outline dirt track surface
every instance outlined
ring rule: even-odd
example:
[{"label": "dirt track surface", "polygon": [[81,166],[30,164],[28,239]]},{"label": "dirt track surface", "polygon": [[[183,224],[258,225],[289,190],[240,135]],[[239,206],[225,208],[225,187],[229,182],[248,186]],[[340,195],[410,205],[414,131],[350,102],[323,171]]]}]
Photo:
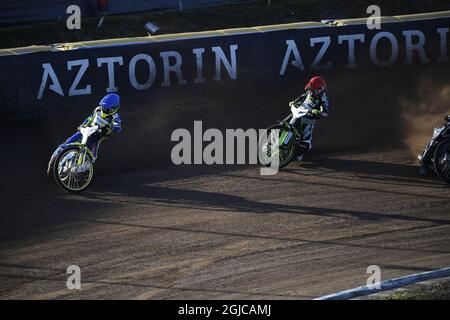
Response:
[{"label": "dirt track surface", "polygon": [[[260,176],[258,167],[228,169],[184,167],[124,175],[97,177],[90,191],[80,196],[66,194],[45,181],[33,183],[36,189],[14,196],[2,196],[0,259],[0,298],[63,299],[102,299],[113,298],[136,299],[307,299],[366,284],[366,268],[373,263],[380,266],[383,279],[450,266],[450,246],[449,187],[433,178],[425,179],[417,177],[417,167],[410,164],[411,157],[402,151],[354,155],[310,156],[303,165],[293,164],[275,176]],[[66,268],[74,264],[81,267],[82,290],[66,289]]]}]

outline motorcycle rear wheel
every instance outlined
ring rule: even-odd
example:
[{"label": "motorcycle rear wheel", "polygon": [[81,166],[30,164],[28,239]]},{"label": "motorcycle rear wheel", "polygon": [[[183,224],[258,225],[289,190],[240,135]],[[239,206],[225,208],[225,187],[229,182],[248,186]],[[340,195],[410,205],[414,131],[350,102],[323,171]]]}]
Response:
[{"label": "motorcycle rear wheel", "polygon": [[440,142],[437,146],[435,150],[434,157],[434,166],[437,176],[447,183],[450,184],[450,138],[446,138]]},{"label": "motorcycle rear wheel", "polygon": [[70,147],[63,150],[57,157],[53,166],[53,175],[56,182],[59,187],[67,192],[78,193],[86,189],[90,184],[92,180],[94,171],[93,160],[89,154],[86,154],[85,162],[88,170],[82,171],[77,171],[81,168],[77,164],[77,160],[81,155],[82,149],[75,147]]}]

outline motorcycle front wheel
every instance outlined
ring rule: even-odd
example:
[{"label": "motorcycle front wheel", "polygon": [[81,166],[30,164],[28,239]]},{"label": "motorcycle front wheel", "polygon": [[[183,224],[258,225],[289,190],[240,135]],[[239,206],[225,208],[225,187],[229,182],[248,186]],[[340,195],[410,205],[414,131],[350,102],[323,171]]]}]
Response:
[{"label": "motorcycle front wheel", "polygon": [[80,157],[82,157],[84,153],[83,149],[76,147],[72,147],[64,150],[59,154],[54,163],[53,170],[54,179],[59,187],[68,192],[77,193],[86,189],[92,181],[94,170],[93,160],[90,155],[86,152],[84,163],[80,163]]},{"label": "motorcycle front wheel", "polygon": [[288,165],[291,161],[295,154],[296,148],[296,143],[294,138],[290,137],[289,141],[286,145],[280,138],[285,138],[289,134],[293,135],[291,131],[286,130],[285,126],[279,124],[270,126],[266,131],[264,135],[260,137],[259,145],[260,159],[261,163],[265,166],[270,167],[273,161],[274,157],[279,155],[279,169],[280,169]]},{"label": "motorcycle front wheel", "polygon": [[434,157],[434,165],[437,176],[440,178],[449,184],[450,184],[450,138],[446,138],[438,144],[435,150]]}]

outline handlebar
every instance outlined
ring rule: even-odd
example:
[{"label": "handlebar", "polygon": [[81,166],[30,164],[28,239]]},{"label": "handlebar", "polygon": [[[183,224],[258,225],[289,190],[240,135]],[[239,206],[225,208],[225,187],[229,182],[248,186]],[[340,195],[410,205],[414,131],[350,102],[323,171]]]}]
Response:
[{"label": "handlebar", "polygon": [[[327,113],[325,112],[321,112],[320,115],[317,115],[311,112],[314,110],[311,108],[306,107],[302,104],[300,105],[296,105],[294,101],[289,102],[289,104],[292,114],[296,114],[298,116],[311,116],[319,118],[323,118],[327,116]],[[293,109],[294,107],[295,109],[295,110]],[[301,108],[301,112],[300,110]]]}]

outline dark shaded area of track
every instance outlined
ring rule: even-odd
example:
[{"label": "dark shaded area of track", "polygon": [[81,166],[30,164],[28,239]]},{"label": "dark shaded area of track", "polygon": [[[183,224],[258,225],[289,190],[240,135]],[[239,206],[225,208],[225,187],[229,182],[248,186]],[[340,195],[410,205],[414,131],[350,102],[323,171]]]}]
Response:
[{"label": "dark shaded area of track", "polygon": [[[80,196],[65,194],[52,185],[39,182],[40,189],[12,197],[2,197],[2,212],[0,278],[2,283],[0,298],[136,298],[140,299],[193,298],[253,298],[298,299],[309,298],[365,284],[367,277],[366,268],[373,263],[381,267],[383,279],[448,266],[450,262],[450,220],[448,208],[450,197],[448,186],[434,179],[421,179],[416,176],[416,166],[408,164],[408,152],[385,152],[347,155],[311,156],[304,165],[293,164],[275,176],[261,176],[257,167],[223,169],[184,167],[123,175],[98,177],[90,191]],[[81,266],[83,290],[71,291],[66,288],[66,268],[73,264]]]}]

